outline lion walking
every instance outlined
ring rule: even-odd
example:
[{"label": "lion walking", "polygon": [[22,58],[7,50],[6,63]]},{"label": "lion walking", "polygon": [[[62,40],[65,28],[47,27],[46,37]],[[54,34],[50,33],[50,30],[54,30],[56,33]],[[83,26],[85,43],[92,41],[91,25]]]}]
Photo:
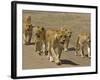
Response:
[{"label": "lion walking", "polygon": [[33,29],[32,31],[33,27],[31,21],[31,16],[27,16],[25,19],[24,30],[24,43],[26,44],[30,44],[31,43],[32,33]]},{"label": "lion walking", "polygon": [[84,51],[86,48],[88,52],[87,56],[88,55],[89,58],[90,56],[90,35],[88,33],[84,32],[82,34],[81,32],[78,36],[76,43],[76,51],[75,55],[78,55],[78,51],[82,58],[83,56],[84,58]]}]

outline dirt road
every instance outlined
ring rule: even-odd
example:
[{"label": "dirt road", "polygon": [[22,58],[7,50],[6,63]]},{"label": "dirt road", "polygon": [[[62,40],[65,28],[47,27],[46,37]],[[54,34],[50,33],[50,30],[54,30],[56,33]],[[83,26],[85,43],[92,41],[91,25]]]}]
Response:
[{"label": "dirt road", "polygon": [[30,45],[23,45],[23,54],[24,52],[23,57],[23,69],[29,69],[44,68],[57,68],[66,67],[70,67],[85,66],[90,66],[90,60],[92,60],[87,57],[81,58],[83,57],[77,56],[75,56],[75,51],[74,47],[70,45],[69,48],[70,49],[66,52],[63,51],[62,55],[61,56],[62,65],[57,66],[59,65],[57,65],[53,62],[49,62],[48,58],[46,57],[48,56],[42,55],[41,56],[34,51],[34,44]]}]

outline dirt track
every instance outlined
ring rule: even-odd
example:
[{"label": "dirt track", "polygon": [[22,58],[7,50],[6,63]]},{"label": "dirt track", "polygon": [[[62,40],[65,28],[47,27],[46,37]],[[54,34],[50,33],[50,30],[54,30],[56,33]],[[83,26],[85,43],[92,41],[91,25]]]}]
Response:
[{"label": "dirt track", "polygon": [[[79,56],[75,56],[75,45],[76,37],[77,37],[76,35],[80,32],[90,32],[90,14],[76,13],[59,13],[49,12],[45,12],[23,11],[23,24],[24,22],[24,17],[27,15],[31,15],[32,17],[32,24],[36,26],[38,25],[43,26],[48,29],[50,28],[54,28],[63,27],[63,26],[71,29],[72,31],[72,38],[71,38],[68,52],[63,52],[61,57],[62,65],[59,66],[52,62],[49,62],[49,61],[46,56],[42,55],[43,56],[39,56],[34,50],[34,44],[28,45],[21,44],[23,45],[23,58],[22,56],[23,69],[28,69],[45,68],[53,68],[66,67],[70,67],[85,66],[89,66],[90,64],[90,60],[92,60],[86,57],[82,58]],[[33,35],[32,41],[34,40],[34,36]],[[87,54],[87,53],[88,52],[84,53]]]}]

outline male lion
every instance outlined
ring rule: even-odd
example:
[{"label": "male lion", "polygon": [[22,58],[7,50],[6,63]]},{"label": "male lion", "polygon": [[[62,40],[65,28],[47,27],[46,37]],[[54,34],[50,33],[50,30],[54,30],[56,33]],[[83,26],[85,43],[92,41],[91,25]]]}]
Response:
[{"label": "male lion", "polygon": [[64,45],[64,50],[65,52],[68,51],[69,42],[72,34],[72,31],[71,30],[64,27],[61,27],[61,31],[64,31],[66,35],[66,39]]},{"label": "male lion", "polygon": [[76,44],[76,51],[75,55],[78,55],[78,51],[80,51],[81,58],[82,57],[84,57],[84,48],[86,50],[87,48],[88,53],[88,57],[90,57],[90,42],[91,44],[90,39],[90,35],[88,33],[84,32],[82,34],[81,32],[78,36]]},{"label": "male lion", "polygon": [[54,62],[53,61],[58,65],[62,64],[61,63],[60,59],[62,51],[64,47],[65,39],[66,41],[66,36],[64,31],[56,30],[49,30],[51,29],[47,30],[46,34],[46,38],[48,47],[48,57],[50,61],[50,62]]},{"label": "male lion", "polygon": [[46,52],[47,54],[46,45],[46,32],[45,28],[41,26],[38,26],[34,28],[34,32],[35,42],[35,51],[38,52],[39,55],[41,55],[41,53],[45,53],[45,55],[47,55]]},{"label": "male lion", "polygon": [[32,31],[33,27],[31,23],[31,16],[27,16],[25,19],[24,30],[24,38],[25,44],[30,44],[31,42],[32,35]]}]

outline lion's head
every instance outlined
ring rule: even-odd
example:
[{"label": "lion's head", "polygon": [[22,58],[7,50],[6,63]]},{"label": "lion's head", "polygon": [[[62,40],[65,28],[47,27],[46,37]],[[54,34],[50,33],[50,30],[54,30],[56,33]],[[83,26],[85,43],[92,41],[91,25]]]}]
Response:
[{"label": "lion's head", "polygon": [[35,36],[38,38],[44,37],[45,33],[45,28],[41,26],[37,26],[36,28],[35,26]]},{"label": "lion's head", "polygon": [[72,31],[71,30],[64,27],[60,27],[62,28],[60,30],[65,32],[66,35],[69,39],[72,35]]},{"label": "lion's head", "polygon": [[56,35],[56,39],[57,39],[59,43],[64,44],[67,36],[66,37],[66,33],[63,31],[57,31]]}]

